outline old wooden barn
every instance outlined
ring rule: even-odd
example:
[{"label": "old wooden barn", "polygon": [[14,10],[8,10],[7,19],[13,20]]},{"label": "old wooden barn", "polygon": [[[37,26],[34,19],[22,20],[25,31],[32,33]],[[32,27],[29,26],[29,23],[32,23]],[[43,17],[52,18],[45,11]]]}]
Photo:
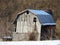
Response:
[{"label": "old wooden barn", "polygon": [[50,40],[55,39],[55,34],[56,24],[54,20],[53,19],[52,15],[43,10],[35,10],[31,9],[27,9],[23,11],[18,13],[14,21],[15,29],[13,33],[13,40],[16,41],[23,41],[34,40],[32,41],[36,40],[34,41],[43,40]]}]

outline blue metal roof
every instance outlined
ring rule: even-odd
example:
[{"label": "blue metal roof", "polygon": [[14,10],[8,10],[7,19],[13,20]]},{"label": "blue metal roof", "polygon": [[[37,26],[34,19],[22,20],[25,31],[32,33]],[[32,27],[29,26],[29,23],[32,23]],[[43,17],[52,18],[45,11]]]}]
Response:
[{"label": "blue metal roof", "polygon": [[42,25],[56,25],[54,20],[53,19],[51,15],[37,15],[38,18]]},{"label": "blue metal roof", "polygon": [[42,25],[56,25],[55,21],[53,19],[52,15],[48,13],[43,10],[28,10],[30,11],[36,15],[37,15],[38,18]]},{"label": "blue metal roof", "polygon": [[28,10],[37,15],[51,15],[49,14],[43,10]]}]

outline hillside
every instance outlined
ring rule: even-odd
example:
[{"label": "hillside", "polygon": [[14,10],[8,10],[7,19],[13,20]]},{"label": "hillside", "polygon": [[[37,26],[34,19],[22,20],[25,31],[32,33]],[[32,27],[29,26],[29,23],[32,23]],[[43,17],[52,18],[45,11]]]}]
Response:
[{"label": "hillside", "polygon": [[[15,25],[12,24],[18,12],[19,12],[25,9],[42,9],[46,10],[48,8],[52,10],[53,14],[53,16],[56,22],[59,18],[59,20],[60,22],[60,5],[59,7],[60,3],[60,0],[0,0],[0,38],[4,32],[4,36],[6,33],[6,35],[10,35],[12,32],[10,31],[14,30],[13,26]],[[60,24],[58,21],[57,23],[57,30],[60,30],[60,29],[59,27],[58,29],[58,25],[59,25],[60,28],[60,26],[59,23]]]}]

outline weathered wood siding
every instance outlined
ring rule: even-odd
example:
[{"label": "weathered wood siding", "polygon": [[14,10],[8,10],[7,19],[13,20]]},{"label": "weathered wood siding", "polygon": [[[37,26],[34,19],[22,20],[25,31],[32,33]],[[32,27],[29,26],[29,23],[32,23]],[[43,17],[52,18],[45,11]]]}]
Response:
[{"label": "weathered wood siding", "polygon": [[36,26],[39,33],[40,33],[41,27],[41,25],[38,19],[37,16],[36,16],[31,13],[27,14],[25,13],[23,14],[19,17],[17,21],[17,25],[16,32],[21,33],[25,33],[32,32],[34,30],[35,24],[33,21],[34,17],[36,17],[37,19]]},{"label": "weathered wood siding", "polygon": [[[26,39],[27,40],[26,38],[28,38],[29,37],[28,34],[32,33],[35,27],[35,23],[33,22],[34,17],[36,17],[37,20],[37,22],[36,22],[36,28],[37,28],[37,31],[39,34],[38,34],[37,40],[40,40],[40,33],[41,33],[41,25],[38,19],[38,17],[31,13],[28,14],[27,13],[23,13],[22,15],[20,15],[17,21],[16,33],[13,33],[13,40],[21,40],[22,37],[27,37],[23,39],[22,40]],[[21,37],[21,34],[24,34],[24,36]],[[25,35],[27,35],[27,36],[25,36]],[[28,33],[26,34],[26,33]],[[16,33],[17,33],[17,34]],[[20,38],[20,39],[19,39]]]}]

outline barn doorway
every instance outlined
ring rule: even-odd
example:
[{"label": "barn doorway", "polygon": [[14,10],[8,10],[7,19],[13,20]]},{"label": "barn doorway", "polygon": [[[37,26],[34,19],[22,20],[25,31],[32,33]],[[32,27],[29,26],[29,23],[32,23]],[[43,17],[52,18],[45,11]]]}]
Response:
[{"label": "barn doorway", "polygon": [[55,34],[55,30],[52,28],[55,26],[51,26],[47,25],[46,26],[42,26],[41,29],[41,40],[55,40],[56,39]]}]

